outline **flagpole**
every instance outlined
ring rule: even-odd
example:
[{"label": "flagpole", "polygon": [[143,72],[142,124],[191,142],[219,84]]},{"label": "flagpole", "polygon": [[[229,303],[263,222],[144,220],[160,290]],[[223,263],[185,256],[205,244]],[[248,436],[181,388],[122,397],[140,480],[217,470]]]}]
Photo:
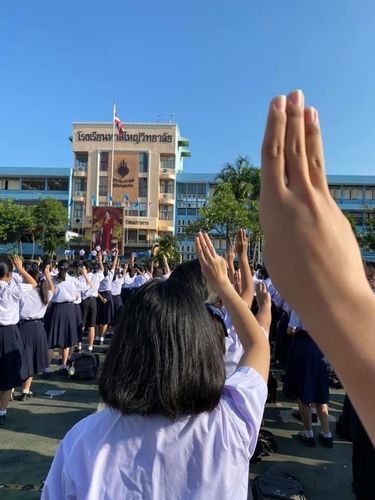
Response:
[{"label": "flagpole", "polygon": [[115,119],[116,105],[116,101],[114,101],[113,106],[112,127],[112,145],[111,166],[111,178],[110,193],[111,199],[109,202],[110,206],[112,206],[113,198],[113,185],[114,165],[114,161],[115,141]]}]

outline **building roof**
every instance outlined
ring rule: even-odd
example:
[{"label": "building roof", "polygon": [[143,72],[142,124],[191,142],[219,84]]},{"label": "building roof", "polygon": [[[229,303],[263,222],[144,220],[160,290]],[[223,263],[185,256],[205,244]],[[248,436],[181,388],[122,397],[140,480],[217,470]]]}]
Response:
[{"label": "building roof", "polygon": [[216,177],[218,173],[178,173],[176,177],[177,182],[215,182]]},{"label": "building roof", "polygon": [[371,185],[375,185],[375,175],[327,175],[328,182],[329,184],[354,185],[364,185],[368,184]]},{"label": "building roof", "polygon": [[66,167],[7,167],[3,166],[5,167],[0,167],[0,177],[21,177],[25,176],[32,177],[70,177],[72,168]]}]

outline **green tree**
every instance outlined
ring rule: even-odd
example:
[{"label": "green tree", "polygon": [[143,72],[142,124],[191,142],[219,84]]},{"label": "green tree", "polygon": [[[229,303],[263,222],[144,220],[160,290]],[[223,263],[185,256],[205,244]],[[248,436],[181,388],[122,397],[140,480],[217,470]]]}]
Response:
[{"label": "green tree", "polygon": [[65,244],[65,236],[68,220],[68,213],[67,208],[63,206],[61,202],[53,198],[38,199],[37,204],[32,207],[32,213],[34,221],[33,231],[34,237],[38,244],[42,247],[46,254],[52,257],[56,250]]},{"label": "green tree", "polygon": [[236,233],[239,228],[250,228],[252,223],[252,202],[249,202],[246,207],[243,201],[237,199],[230,182],[221,182],[217,187],[213,195],[209,197],[205,205],[198,212],[199,216],[198,219],[185,228],[185,235],[192,235],[202,230],[212,234],[215,233],[225,238],[228,249]]},{"label": "green tree", "polygon": [[28,234],[29,229],[33,222],[30,207],[16,204],[13,199],[0,200],[0,241],[11,244],[16,243],[22,245],[22,237]]},{"label": "green tree", "polygon": [[173,265],[179,264],[180,260],[180,255],[178,245],[179,239],[175,236],[166,234],[160,236],[157,241],[154,245],[151,253],[155,256],[154,260],[158,261],[160,266],[164,265],[163,264],[163,257],[166,256],[169,263]]},{"label": "green tree", "polygon": [[260,169],[257,168],[250,164],[248,156],[244,157],[238,156],[233,164],[228,162],[223,165],[221,170],[215,180],[230,184],[235,195],[238,200],[256,200],[259,198],[260,190]]},{"label": "green tree", "polygon": [[[364,205],[364,226],[362,231],[360,232],[355,231],[357,236],[358,242],[363,251],[367,252],[371,252],[375,251],[375,208],[368,205]],[[348,218],[347,214],[344,215]]]}]

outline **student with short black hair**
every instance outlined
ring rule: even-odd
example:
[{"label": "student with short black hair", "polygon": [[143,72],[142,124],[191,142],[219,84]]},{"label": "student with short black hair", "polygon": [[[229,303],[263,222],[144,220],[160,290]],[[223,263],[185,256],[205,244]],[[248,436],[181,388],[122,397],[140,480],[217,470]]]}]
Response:
[{"label": "student with short black hair", "polygon": [[[69,432],[59,447],[43,489],[42,499],[84,498],[88,500],[123,498],[162,499],[199,499],[234,498],[242,500],[248,499],[249,461],[255,449],[267,394],[267,382],[269,369],[269,348],[267,339],[248,307],[233,289],[228,279],[226,262],[217,255],[209,238],[200,234],[195,240],[203,274],[226,306],[244,348],[244,354],[235,373],[225,381],[222,342],[224,333],[218,331],[218,324],[209,309],[191,288],[172,278],[168,280],[151,280],[135,292],[126,304],[103,366],[100,382],[100,393],[107,409],[83,419]],[[95,474],[99,467],[105,474]]]}]

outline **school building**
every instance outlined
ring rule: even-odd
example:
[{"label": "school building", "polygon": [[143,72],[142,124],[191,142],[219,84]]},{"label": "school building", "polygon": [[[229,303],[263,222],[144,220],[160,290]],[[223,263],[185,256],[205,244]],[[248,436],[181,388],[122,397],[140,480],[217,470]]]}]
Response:
[{"label": "school building", "polygon": [[174,234],[174,229],[176,206],[176,178],[178,173],[183,171],[183,159],[191,156],[189,149],[189,140],[181,136],[177,124],[173,123],[123,123],[124,131],[121,135],[114,132],[112,123],[73,123],[73,134],[71,138],[74,160],[72,184],[72,193],[71,228],[73,232],[83,233],[88,238],[95,237],[95,224],[99,224],[95,219],[96,207],[123,207],[123,240],[126,255],[130,250],[140,251],[149,250],[158,235],[165,234]]}]

